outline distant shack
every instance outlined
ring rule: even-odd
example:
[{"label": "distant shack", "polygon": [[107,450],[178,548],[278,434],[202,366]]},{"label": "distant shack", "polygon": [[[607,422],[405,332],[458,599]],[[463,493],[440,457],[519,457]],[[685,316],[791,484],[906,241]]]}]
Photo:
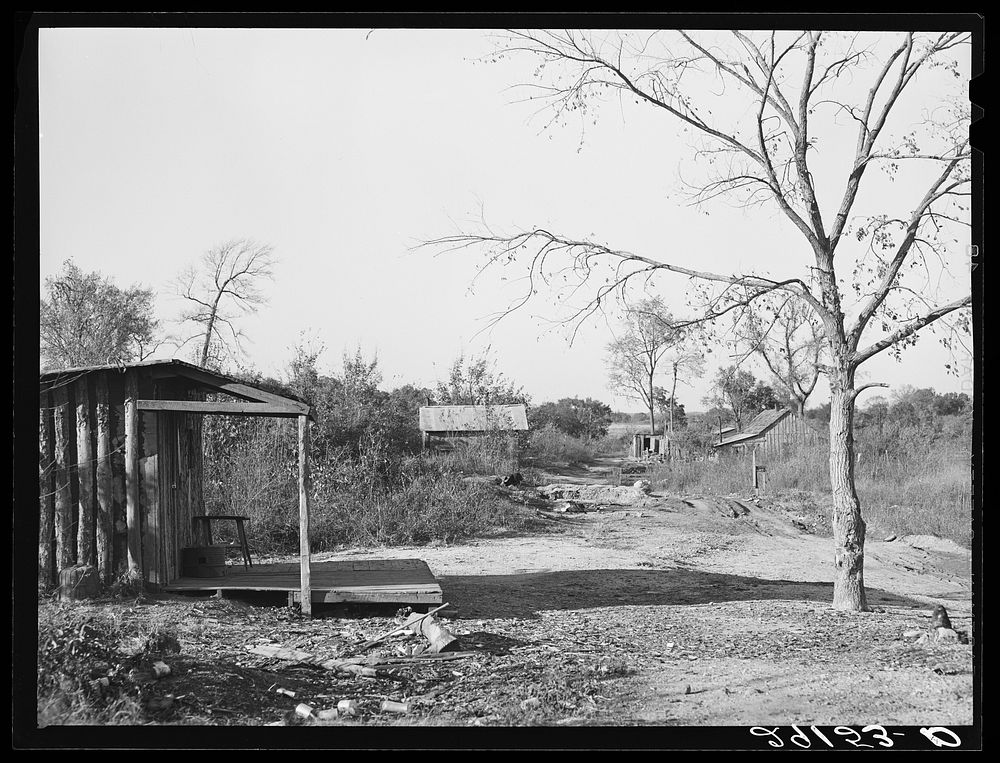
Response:
[{"label": "distant shack", "polygon": [[720,455],[736,453],[745,454],[754,451],[767,458],[781,458],[789,456],[800,446],[818,443],[821,435],[818,430],[788,408],[773,410],[766,410],[757,415],[746,428],[737,433],[726,436],[713,447]]},{"label": "distant shack", "polygon": [[515,405],[446,405],[424,406],[419,409],[419,424],[425,448],[453,444],[454,441],[498,433],[508,433],[521,439],[528,430],[526,406],[522,404]]}]

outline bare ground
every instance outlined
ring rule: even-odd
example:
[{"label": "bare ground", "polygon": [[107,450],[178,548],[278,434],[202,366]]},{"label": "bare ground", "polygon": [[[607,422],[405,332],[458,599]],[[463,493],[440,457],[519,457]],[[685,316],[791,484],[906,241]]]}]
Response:
[{"label": "bare ground", "polygon": [[[926,536],[867,542],[865,572],[871,613],[832,611],[832,542],[822,531],[822,515],[793,502],[732,497],[655,495],[589,488],[607,475],[599,469],[558,475],[566,485],[561,498],[578,501],[564,513],[544,511],[546,530],[535,535],[490,538],[463,545],[342,551],[336,558],[423,558],[437,576],[451,607],[440,620],[459,638],[468,656],[454,661],[382,667],[377,677],[355,677],[251,653],[253,645],[280,645],[327,657],[350,657],[361,643],[393,627],[395,611],[343,606],[318,607],[311,622],[289,612],[278,600],[165,597],[119,606],[118,618],[171,624],[181,641],[181,653],[161,656],[172,665],[172,674],[143,688],[144,702],[169,694],[174,700],[166,710],[147,710],[147,723],[217,725],[320,724],[294,715],[299,702],[319,711],[349,697],[359,701],[359,714],[326,722],[339,725],[623,726],[650,725],[968,725],[973,723],[973,662],[971,645],[919,638],[932,630],[929,612],[936,603],[945,605],[955,630],[971,633],[971,552],[945,540]],[[384,699],[410,702],[406,715],[379,711]],[[396,654],[398,639],[389,639],[369,653],[384,657]]]}]

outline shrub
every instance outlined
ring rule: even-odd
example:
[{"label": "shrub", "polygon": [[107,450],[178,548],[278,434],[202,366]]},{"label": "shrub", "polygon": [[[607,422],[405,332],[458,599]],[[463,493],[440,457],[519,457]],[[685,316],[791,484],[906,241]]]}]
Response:
[{"label": "shrub", "polygon": [[595,455],[595,441],[589,440],[582,440],[567,434],[553,424],[549,424],[542,428],[531,432],[529,440],[528,453],[535,463],[553,465],[584,463],[592,461]]}]

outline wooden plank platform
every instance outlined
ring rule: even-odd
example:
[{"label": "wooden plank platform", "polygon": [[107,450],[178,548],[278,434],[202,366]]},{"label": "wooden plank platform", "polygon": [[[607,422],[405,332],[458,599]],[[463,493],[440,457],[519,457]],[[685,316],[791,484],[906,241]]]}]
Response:
[{"label": "wooden plank platform", "polygon": [[[397,559],[389,560],[374,559],[364,560],[311,562],[312,603],[363,602],[413,604],[439,604],[443,602],[442,590],[426,563],[419,559]],[[300,599],[299,562],[290,563],[255,565],[247,570],[239,564],[226,567],[227,573],[224,577],[212,578],[180,577],[169,582],[162,590],[170,592],[217,591],[272,591],[290,593],[294,602]]]}]

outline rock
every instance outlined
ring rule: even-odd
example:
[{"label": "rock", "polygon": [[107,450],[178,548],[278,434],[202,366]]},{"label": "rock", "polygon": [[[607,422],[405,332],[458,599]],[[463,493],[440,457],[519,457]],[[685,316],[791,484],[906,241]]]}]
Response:
[{"label": "rock", "polygon": [[952,626],[946,610],[943,605],[937,605],[932,611],[931,615],[933,627],[941,629],[939,628],[951,629]]},{"label": "rock", "polygon": [[912,638],[916,638],[924,634],[924,631],[918,630],[908,630],[902,633],[903,638],[911,639]]},{"label": "rock", "polygon": [[64,601],[76,601],[96,597],[100,592],[100,581],[96,567],[89,565],[75,565],[62,569],[59,573],[59,598]]},{"label": "rock", "polygon": [[169,665],[161,661],[153,662],[152,668],[154,677],[157,678],[161,678],[170,675],[171,669]]},{"label": "rock", "polygon": [[521,702],[520,705],[521,708],[527,710],[534,709],[538,708],[541,704],[541,700],[537,697],[529,697]]},{"label": "rock", "polygon": [[639,480],[634,483],[633,487],[643,493],[648,495],[651,491],[651,483],[647,480]]},{"label": "rock", "polygon": [[959,643],[959,635],[955,630],[945,627],[936,627],[935,638],[938,642],[947,643]]}]

